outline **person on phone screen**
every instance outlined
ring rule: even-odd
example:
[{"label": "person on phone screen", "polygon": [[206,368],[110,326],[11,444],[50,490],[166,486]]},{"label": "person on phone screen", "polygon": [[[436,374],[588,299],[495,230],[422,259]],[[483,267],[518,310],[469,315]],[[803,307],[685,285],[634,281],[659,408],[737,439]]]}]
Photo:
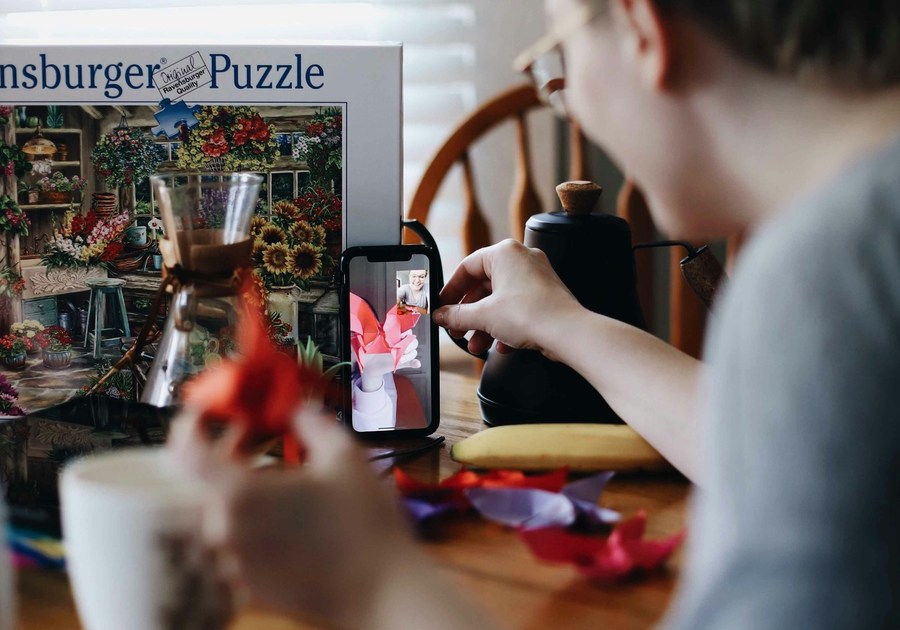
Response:
[{"label": "person on phone screen", "polygon": [[397,292],[397,302],[412,311],[423,315],[427,315],[429,311],[429,299],[428,274],[427,270],[409,270],[409,282],[400,286]]},{"label": "person on phone screen", "polygon": [[[671,628],[900,628],[900,427],[897,410],[900,354],[900,4],[895,0],[546,0],[549,32],[520,58],[543,97],[599,145],[644,192],[656,224],[666,235],[698,242],[741,234],[747,239],[713,312],[702,363],[646,332],[584,309],[557,277],[544,254],[509,240],[473,253],[449,278],[432,318],[457,337],[471,331],[470,350],[529,348],[570,366],[591,382],[615,411],[697,486],[678,591],[664,624]],[[458,602],[458,589],[445,585],[408,536],[401,536],[388,501],[375,500],[372,481],[337,427],[305,420],[299,425],[316,467],[273,490],[248,474],[222,491],[228,543],[251,591],[272,604],[317,613],[348,627],[415,627],[421,622],[407,602],[424,603],[430,628],[479,627],[489,622]],[[253,554],[260,539],[290,541],[292,553]],[[315,592],[306,592],[287,576],[315,565]],[[321,522],[297,538],[296,523]]]}]

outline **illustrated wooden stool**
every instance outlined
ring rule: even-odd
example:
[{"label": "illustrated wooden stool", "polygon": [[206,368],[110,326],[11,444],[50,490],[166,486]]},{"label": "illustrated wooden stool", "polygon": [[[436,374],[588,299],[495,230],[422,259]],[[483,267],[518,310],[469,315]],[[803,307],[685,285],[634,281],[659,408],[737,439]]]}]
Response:
[{"label": "illustrated wooden stool", "polygon": [[[92,347],[92,356],[96,359],[101,358],[101,350],[104,340],[111,341],[118,346],[122,337],[129,337],[131,333],[122,288],[126,283],[124,279],[104,278],[87,280],[86,284],[92,290],[89,300],[85,331],[84,348]],[[114,304],[119,308],[120,328],[106,328],[106,300],[108,295],[113,296],[115,300]],[[93,312],[93,321],[91,318]]]}]

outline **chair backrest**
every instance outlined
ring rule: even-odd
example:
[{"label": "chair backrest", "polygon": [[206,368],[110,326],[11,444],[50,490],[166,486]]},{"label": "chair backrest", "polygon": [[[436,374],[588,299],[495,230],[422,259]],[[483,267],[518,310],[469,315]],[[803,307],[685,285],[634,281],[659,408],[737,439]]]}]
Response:
[{"label": "chair backrest", "polygon": [[[486,219],[477,196],[474,173],[470,157],[471,147],[494,129],[504,123],[514,123],[516,128],[517,150],[515,161],[515,179],[509,208],[511,232],[519,241],[523,239],[525,222],[531,216],[543,211],[542,203],[536,191],[532,173],[528,126],[526,116],[530,111],[543,107],[533,86],[529,84],[508,89],[479,107],[463,120],[439,149],[424,172],[408,208],[407,217],[426,224],[431,206],[445,178],[456,164],[461,164],[465,189],[466,208],[462,226],[463,247],[466,254],[492,243]],[[584,145],[577,125],[571,124],[570,179],[586,179]],[[410,243],[416,239],[412,234],[407,234],[403,237]]]},{"label": "chair backrest", "polygon": [[[462,121],[438,150],[425,170],[414,193],[406,217],[426,224],[431,206],[444,180],[455,165],[460,164],[462,168],[466,205],[462,223],[462,238],[465,255],[492,243],[487,222],[476,192],[474,169],[470,157],[471,148],[492,130],[505,123],[515,123],[517,146],[515,161],[515,178],[509,209],[511,232],[519,241],[523,239],[525,223],[529,217],[543,210],[532,176],[527,113],[544,106],[531,84],[508,89],[479,107]],[[678,263],[685,255],[679,251],[672,251],[671,258],[669,321],[670,343],[696,357],[701,354],[706,315],[706,309],[683,279]],[[654,226],[644,197],[631,181],[626,181],[618,196],[618,214],[631,223],[634,243],[654,240]],[[653,313],[653,269],[651,249],[637,252],[636,258],[639,294],[644,313]],[[577,125],[569,122],[569,180],[588,180],[585,143]],[[416,236],[404,230],[404,242],[416,242]]]}]

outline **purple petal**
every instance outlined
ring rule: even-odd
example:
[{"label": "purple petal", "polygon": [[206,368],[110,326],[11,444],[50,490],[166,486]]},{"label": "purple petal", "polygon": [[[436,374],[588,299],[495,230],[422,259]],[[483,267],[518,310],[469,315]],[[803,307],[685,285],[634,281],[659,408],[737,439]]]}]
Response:
[{"label": "purple petal", "polygon": [[530,529],[553,526],[567,526],[573,523],[576,517],[575,507],[570,499],[562,494],[534,489],[508,488],[473,488],[466,491],[466,495],[473,506],[485,518],[509,526]]},{"label": "purple petal", "polygon": [[598,474],[569,483],[563,488],[562,493],[573,499],[577,499],[591,503],[596,505],[608,481],[613,477],[615,473],[611,471]]},{"label": "purple petal", "polygon": [[425,521],[450,512],[457,511],[457,507],[453,504],[448,502],[440,503],[433,503],[418,499],[407,497],[403,497],[402,502],[415,524],[420,524]]},{"label": "purple petal", "polygon": [[577,499],[571,499],[574,505],[578,515],[586,520],[588,525],[593,526],[601,524],[609,525],[614,524],[620,521],[621,517],[620,513],[610,509],[602,507],[594,503]]}]

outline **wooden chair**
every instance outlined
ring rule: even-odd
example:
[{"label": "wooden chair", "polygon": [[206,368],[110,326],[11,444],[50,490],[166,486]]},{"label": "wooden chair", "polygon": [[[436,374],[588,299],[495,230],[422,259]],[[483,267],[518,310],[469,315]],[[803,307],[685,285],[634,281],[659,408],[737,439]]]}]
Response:
[{"label": "wooden chair", "polygon": [[[430,208],[445,178],[456,164],[461,164],[465,191],[465,209],[461,228],[464,253],[468,254],[492,243],[487,222],[476,192],[474,169],[470,157],[472,147],[494,129],[505,123],[514,123],[516,131],[515,179],[509,209],[512,234],[521,242],[527,218],[543,210],[532,176],[527,117],[529,112],[544,107],[531,84],[510,88],[480,106],[462,121],[438,150],[427,167],[414,193],[406,216],[427,225]],[[701,353],[707,311],[683,279],[678,264],[685,253],[673,250],[670,286],[670,341],[677,347],[695,356]],[[631,223],[634,242],[646,242],[655,239],[653,223],[643,195],[631,182],[626,181],[618,197],[618,214]],[[588,180],[584,139],[577,124],[569,123],[569,180]],[[653,267],[651,253],[639,251],[636,257],[640,298],[645,314],[653,313]],[[404,242],[416,242],[416,236],[405,230]]]},{"label": "wooden chair", "polygon": [[[424,172],[408,208],[407,217],[426,224],[431,206],[443,181],[455,164],[459,163],[462,167],[465,188],[466,206],[462,227],[463,246],[466,254],[492,243],[484,213],[477,198],[474,173],[470,157],[470,148],[499,125],[511,122],[516,125],[517,153],[515,160],[515,181],[509,208],[512,233],[519,241],[523,239],[525,222],[531,215],[544,211],[535,187],[532,174],[528,130],[526,116],[530,111],[544,107],[530,83],[509,89],[483,104],[469,115],[456,129],[439,149]],[[585,179],[585,148],[577,125],[571,124],[570,179]],[[407,233],[404,242],[415,242],[415,237]]]}]

